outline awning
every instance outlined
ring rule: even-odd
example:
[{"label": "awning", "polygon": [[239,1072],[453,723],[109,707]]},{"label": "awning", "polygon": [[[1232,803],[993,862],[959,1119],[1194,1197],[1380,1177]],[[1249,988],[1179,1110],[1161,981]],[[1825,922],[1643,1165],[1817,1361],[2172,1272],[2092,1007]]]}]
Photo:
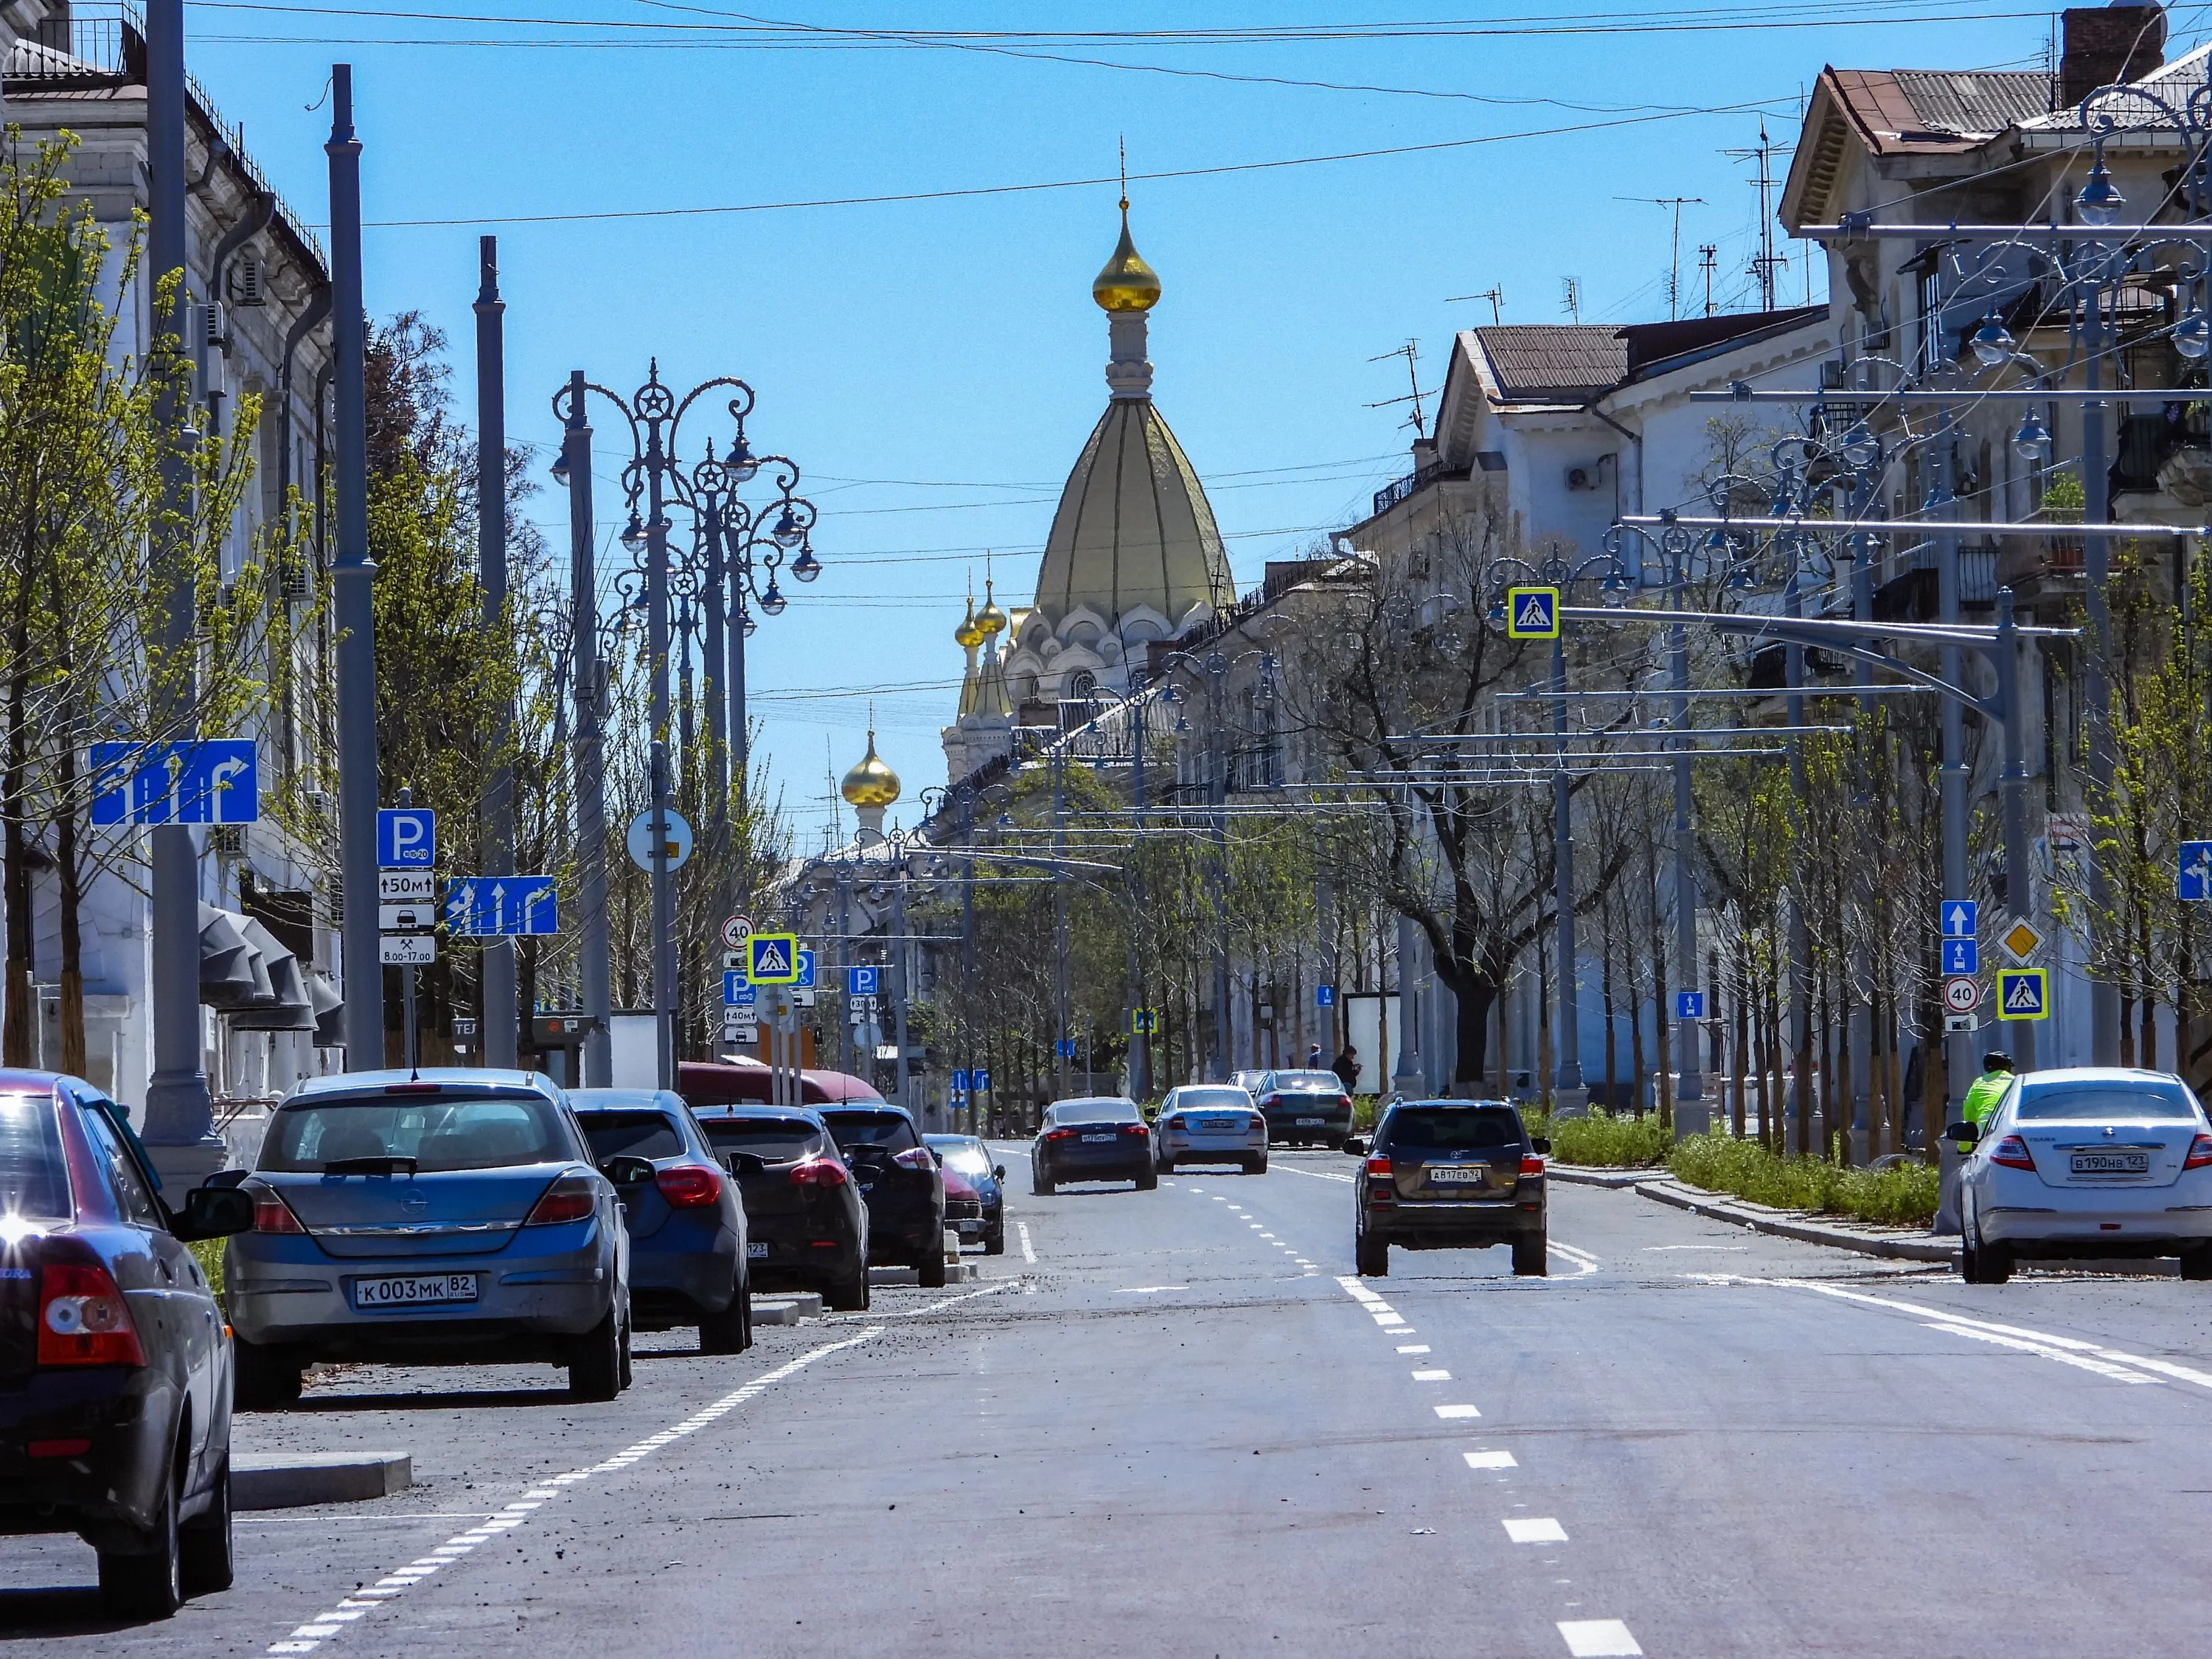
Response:
[{"label": "awning", "polygon": [[200,906],[200,1000],[204,1004],[231,1014],[234,1030],[318,1031],[318,1011],[302,965],[258,921],[203,902]]},{"label": "awning", "polygon": [[314,1018],[315,1046],[320,1048],[341,1048],[344,1047],[343,1017],[344,1002],[328,977],[317,971],[307,974],[307,985]]},{"label": "awning", "polygon": [[313,1031],[317,1029],[316,1016],[301,965],[259,921],[247,916],[242,928],[248,944],[256,950],[273,993],[269,1006],[256,1005],[234,1017],[232,1024],[235,1030]]}]

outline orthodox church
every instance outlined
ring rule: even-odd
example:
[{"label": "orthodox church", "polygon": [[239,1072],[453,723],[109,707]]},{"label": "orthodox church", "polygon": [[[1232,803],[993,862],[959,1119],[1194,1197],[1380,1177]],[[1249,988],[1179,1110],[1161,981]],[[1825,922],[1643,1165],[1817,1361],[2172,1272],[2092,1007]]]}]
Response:
[{"label": "orthodox church", "polygon": [[1061,699],[1084,699],[1100,690],[1125,694],[1146,680],[1152,646],[1181,638],[1207,623],[1235,599],[1229,562],[1210,503],[1183,450],[1152,400],[1152,365],[1147,359],[1147,314],[1162,296],[1161,281],[1133,246],[1124,198],[1119,242],[1091,290],[1109,322],[1109,402],[1067,477],[1051,526],[1032,604],[1009,615],[999,607],[989,580],[981,611],[970,606],[954,637],[967,656],[956,721],[941,732],[950,777],[957,780],[1010,750],[1015,726],[1057,726]]}]

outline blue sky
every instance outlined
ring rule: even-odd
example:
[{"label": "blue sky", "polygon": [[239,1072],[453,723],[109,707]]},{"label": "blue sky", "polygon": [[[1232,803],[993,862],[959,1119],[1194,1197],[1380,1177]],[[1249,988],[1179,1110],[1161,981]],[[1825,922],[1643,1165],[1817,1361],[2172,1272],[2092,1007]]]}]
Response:
[{"label": "blue sky", "polygon": [[[471,408],[476,236],[499,234],[507,321],[510,438],[552,449],[551,395],[573,366],[613,386],[635,386],[655,353],[672,384],[738,373],[756,387],[755,447],[791,454],[805,470],[825,574],[754,637],[750,680],[776,778],[804,842],[819,838],[828,783],[860,756],[872,698],[880,748],[908,787],[895,816],[913,822],[915,791],[945,780],[938,735],[956,696],[963,586],[994,548],[1002,601],[1026,603],[1059,485],[1103,403],[1106,328],[1087,291],[1116,234],[1112,185],[876,204],[527,224],[489,220],[881,196],[1112,176],[1121,137],[1135,175],[1607,124],[1595,130],[1362,160],[1132,183],[1133,232],[1165,285],[1151,336],[1157,400],[1208,484],[1239,580],[1360,512],[1371,490],[1405,470],[1406,406],[1367,407],[1407,391],[1403,360],[1369,360],[1418,340],[1425,392],[1437,382],[1452,331],[1490,319],[1488,302],[1449,300],[1502,286],[1507,322],[1563,321],[1562,279],[1578,280],[1584,321],[1665,318],[1670,213],[1628,198],[1698,197],[1682,218],[1685,298],[1701,306],[1695,247],[1717,243],[1721,305],[1747,307],[1758,221],[1751,167],[1723,153],[1758,143],[1758,111],[1633,118],[1765,100],[1775,143],[1793,142],[1799,98],[1822,66],[2035,66],[2049,23],[2012,5],[1864,0],[1709,13],[1744,26],[1697,33],[1590,32],[1565,33],[1195,44],[1187,40],[773,45],[722,28],[736,13],[624,0],[389,0],[380,13],[187,3],[190,65],[302,217],[325,217],[327,106],[314,109],[332,60],[355,64],[372,313],[416,308],[453,337],[459,398]],[[1352,4],[977,6],[812,5],[786,18],[864,29],[1199,29],[1358,19]],[[1375,18],[1565,16],[1565,6],[1370,7]],[[645,25],[590,32],[550,22],[420,21],[397,13]],[[2175,52],[2203,27],[2202,6],[2175,14]],[[599,490],[603,538],[620,528],[611,481]],[[1881,27],[1778,27],[1850,12]],[[538,504],[558,545],[564,504],[550,490]],[[1782,274],[1784,302],[1805,298],[1803,267]],[[1038,50],[1147,68],[1042,61]]]}]

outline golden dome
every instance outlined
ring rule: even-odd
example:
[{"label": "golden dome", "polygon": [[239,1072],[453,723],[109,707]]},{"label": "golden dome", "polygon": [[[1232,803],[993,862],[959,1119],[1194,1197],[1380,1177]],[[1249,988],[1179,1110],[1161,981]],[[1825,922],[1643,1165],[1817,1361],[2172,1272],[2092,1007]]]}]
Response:
[{"label": "golden dome", "polygon": [[956,642],[964,648],[975,648],[982,643],[986,636],[979,623],[973,604],[972,592],[969,599],[967,613],[962,623],[957,628],[955,635]]},{"label": "golden dome", "polygon": [[1094,301],[1108,313],[1146,313],[1160,300],[1162,289],[1158,276],[1134,248],[1128,226],[1127,200],[1121,204],[1122,222],[1120,239],[1111,257],[1094,281],[1092,290]]},{"label": "golden dome", "polygon": [[857,808],[882,808],[894,803],[901,794],[901,783],[896,775],[877,754],[873,732],[870,730],[866,756],[844,776],[840,792],[847,803]]},{"label": "golden dome", "polygon": [[1006,613],[995,605],[992,583],[987,580],[987,596],[985,608],[975,615],[974,623],[981,635],[986,639],[997,635],[1006,629],[1009,620]]}]

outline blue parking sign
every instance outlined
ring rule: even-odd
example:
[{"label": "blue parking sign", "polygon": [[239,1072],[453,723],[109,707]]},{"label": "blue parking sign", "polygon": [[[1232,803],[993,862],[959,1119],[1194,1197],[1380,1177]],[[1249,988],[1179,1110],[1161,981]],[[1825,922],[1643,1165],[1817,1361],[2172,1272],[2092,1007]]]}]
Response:
[{"label": "blue parking sign", "polygon": [[854,997],[878,995],[880,969],[875,966],[854,966],[848,969],[848,995]]},{"label": "blue parking sign", "polygon": [[726,1006],[750,1007],[757,1006],[757,992],[742,972],[730,969],[723,975],[723,1002]]},{"label": "blue parking sign", "polygon": [[429,808],[379,809],[377,826],[378,863],[381,868],[430,868],[435,862],[434,812]]}]

